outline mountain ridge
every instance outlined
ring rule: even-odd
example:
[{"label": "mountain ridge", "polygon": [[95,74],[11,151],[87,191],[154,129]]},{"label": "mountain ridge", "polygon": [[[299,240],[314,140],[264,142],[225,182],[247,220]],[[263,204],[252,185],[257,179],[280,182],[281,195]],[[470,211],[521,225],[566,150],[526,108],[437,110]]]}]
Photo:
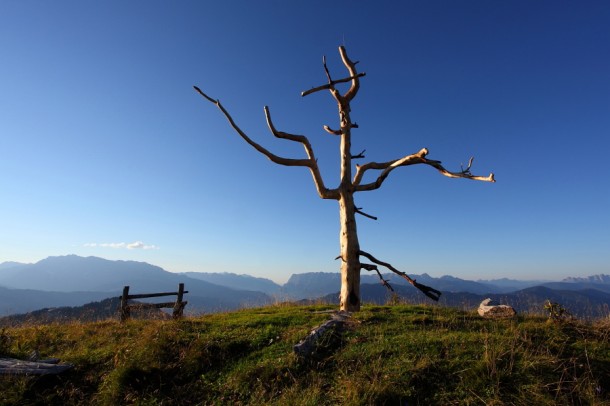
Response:
[{"label": "mountain ridge", "polygon": [[[547,313],[544,307],[547,300],[558,303],[572,315],[582,319],[589,319],[606,318],[610,311],[610,293],[597,290],[572,291],[568,290],[556,290],[541,286],[533,287],[510,293],[484,295],[467,292],[443,292],[438,303],[426,299],[418,290],[411,286],[396,286],[394,292],[390,292],[383,286],[379,284],[361,284],[361,296],[363,303],[381,305],[394,301],[416,305],[426,304],[434,306],[452,307],[462,310],[475,310],[484,299],[491,298],[493,303],[510,305],[520,314],[526,314],[543,315]],[[339,304],[338,293],[327,295],[316,300],[302,300],[302,304],[326,303]]]},{"label": "mountain ridge", "polygon": [[[206,312],[248,307],[272,302],[322,298],[336,294],[340,287],[340,274],[336,272],[309,272],[291,275],[287,282],[281,285],[270,280],[245,274],[197,272],[173,273],[146,262],[111,260],[90,256],[65,255],[49,257],[32,264],[9,262],[0,263],[0,315],[34,310],[45,307],[76,306],[118,295],[123,286],[130,286],[133,293],[149,293],[172,290],[179,283],[185,283],[189,291],[187,312]],[[524,281],[505,279],[469,281],[446,274],[437,279],[426,273],[410,275],[417,281],[442,291],[445,298],[461,295],[462,299],[470,297],[478,299],[482,296],[506,295],[539,286],[556,291],[580,291],[589,290],[594,297],[593,290],[610,293],[610,276],[602,274],[585,277],[572,277],[559,281]],[[394,274],[383,274],[396,290],[413,289],[407,281]],[[378,275],[362,272],[361,285],[379,285]],[[420,297],[425,298],[413,290]]]},{"label": "mountain ridge", "polygon": [[610,284],[610,275],[602,274],[598,274],[585,277],[569,277],[565,278],[560,282],[577,283],[593,283]]},{"label": "mountain ridge", "polygon": [[4,292],[0,297],[0,315],[5,315],[9,312],[32,311],[31,303],[44,304],[45,297],[48,303],[37,308],[80,305],[120,294],[124,286],[131,286],[131,294],[144,293],[165,292],[175,290],[179,283],[185,283],[189,292],[185,298],[189,303],[185,312],[204,312],[230,310],[248,306],[267,304],[273,301],[271,297],[261,292],[240,290],[214,284],[182,275],[166,271],[159,267],[144,262],[130,261],[112,261],[96,257],[71,256],[50,257],[36,263],[9,268],[0,273],[0,288]]}]

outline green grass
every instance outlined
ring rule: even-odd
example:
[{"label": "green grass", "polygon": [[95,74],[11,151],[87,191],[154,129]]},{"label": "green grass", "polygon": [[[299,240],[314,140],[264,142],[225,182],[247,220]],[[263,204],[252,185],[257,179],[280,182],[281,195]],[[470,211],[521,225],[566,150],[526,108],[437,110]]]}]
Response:
[{"label": "green grass", "polygon": [[342,337],[330,337],[326,340],[330,348],[321,348],[312,359],[305,361],[295,356],[291,347],[330,316],[322,311],[335,308],[320,306],[275,306],[173,321],[130,321],[124,324],[113,321],[32,326],[0,330],[0,354],[25,358],[35,349],[44,357],[58,357],[76,367],[63,375],[38,377],[0,376],[0,404],[193,405],[197,404],[358,405],[381,404],[404,405],[503,405],[610,404],[610,323],[549,322],[545,318],[521,317],[514,320],[494,321],[482,319],[473,313],[431,306],[364,306]]}]

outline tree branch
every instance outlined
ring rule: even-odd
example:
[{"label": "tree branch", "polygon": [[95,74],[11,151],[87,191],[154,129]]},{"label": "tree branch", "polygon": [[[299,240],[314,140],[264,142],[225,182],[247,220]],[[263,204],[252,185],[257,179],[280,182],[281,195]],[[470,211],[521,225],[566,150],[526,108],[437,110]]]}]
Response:
[{"label": "tree branch", "polygon": [[297,135],[283,132],[277,130],[274,125],[271,118],[270,113],[268,106],[264,106],[264,111],[268,127],[274,136],[281,139],[285,139],[303,144],[307,154],[310,159],[315,159],[313,156],[313,151],[310,143],[306,136],[301,135]]},{"label": "tree branch", "polygon": [[338,192],[334,190],[329,190],[325,187],[313,149],[307,137],[302,135],[296,135],[283,132],[276,130],[271,118],[269,108],[265,105],[264,110],[268,126],[273,135],[281,139],[285,139],[301,143],[303,146],[309,159],[309,164],[307,166],[310,170],[317,190],[320,197],[328,199],[330,198],[337,199],[338,197]]},{"label": "tree branch", "polygon": [[221,111],[229,122],[232,128],[249,144],[272,161],[278,164],[286,166],[305,166],[307,167],[311,164],[310,159],[291,159],[278,156],[272,153],[248,137],[237,125],[229,113],[222,105],[219,100],[214,100],[201,91],[198,87],[194,86],[194,89],[201,95],[209,101],[215,104]]},{"label": "tree branch", "polygon": [[342,60],[344,64],[347,68],[352,78],[352,83],[350,88],[343,96],[348,102],[352,100],[356,95],[359,89],[359,77],[366,75],[363,73],[359,75],[356,71],[356,63],[352,62],[347,55],[347,53],[344,46],[340,46],[339,50]]},{"label": "tree branch", "polygon": [[334,130],[329,127],[330,126],[324,125],[323,127],[325,131],[326,131],[332,135],[337,135],[337,136],[342,134],[340,130]]},{"label": "tree branch", "polygon": [[[339,52],[343,62],[351,76],[345,78],[336,80],[332,80],[331,76],[326,63],[326,58],[323,56],[323,66],[329,83],[301,92],[301,96],[303,97],[322,90],[330,90],[337,101],[341,101],[340,99],[344,98],[347,103],[354,98],[359,88],[359,78],[367,75],[363,72],[359,74],[356,70],[356,66],[357,62],[352,62],[347,55],[344,46],[339,46]],[[342,97],[335,89],[335,85],[341,83],[349,82],[349,81],[353,82],[350,88]]]},{"label": "tree branch", "polygon": [[372,270],[376,271],[380,279],[382,285],[389,289],[390,291],[394,292],[393,288],[388,281],[384,279],[381,273],[376,265],[372,264],[361,263],[361,269],[364,269],[368,271],[372,271]]},{"label": "tree branch", "polygon": [[326,58],[327,57],[323,56],[323,66],[328,80],[328,84],[332,85],[333,82],[329,71],[326,62]]},{"label": "tree branch", "polygon": [[361,211],[361,208],[355,208],[355,212],[363,216],[374,220],[378,220],[378,218],[374,216],[368,214]]},{"label": "tree branch", "polygon": [[[427,159],[428,150],[425,148],[414,154],[408,155],[402,158],[382,163],[371,162],[358,167],[354,178],[353,183],[355,191],[368,191],[378,189],[390,173],[395,169],[402,166],[406,166],[418,164],[423,164],[431,166],[438,170],[443,175],[452,178],[462,178],[481,181],[495,182],[495,178],[493,173],[486,177],[473,175],[470,170],[473,158],[470,159],[468,167],[459,172],[453,172],[449,171],[442,166],[440,161]],[[382,172],[375,181],[367,184],[360,184],[365,172],[370,169],[382,170]]]},{"label": "tree branch", "polygon": [[438,301],[442,293],[435,289],[422,284],[417,283],[415,279],[410,278],[407,274],[398,270],[388,263],[386,263],[377,259],[370,254],[363,251],[359,251],[359,255],[363,256],[367,258],[374,263],[385,267],[408,281],[412,285],[421,291],[427,296],[433,300]]},{"label": "tree branch", "polygon": [[193,86],[196,91],[207,100],[216,105],[221,111],[232,127],[246,142],[273,162],[280,165],[289,166],[300,166],[309,168],[312,174],[319,196],[324,199],[339,199],[337,190],[330,190],[325,188],[321,175],[310,144],[306,137],[277,132],[273,127],[268,112],[268,108],[265,107],[265,112],[269,126],[276,137],[290,140],[302,143],[308,154],[308,159],[292,159],[278,156],[272,153],[254,141],[245,134],[234,121],[232,117],[220,102],[219,100],[215,100],[207,95],[196,86]]},{"label": "tree branch", "polygon": [[343,83],[356,80],[360,77],[366,76],[366,73],[362,72],[364,73],[359,73],[354,76],[347,77],[342,79],[334,80],[330,83],[313,88],[302,92],[301,95],[303,97],[316,92],[324,90],[329,90],[333,89],[335,85],[339,83]]},{"label": "tree branch", "polygon": [[354,159],[360,159],[365,158],[364,154],[366,150],[365,149],[360,152],[360,153],[356,155],[352,155],[351,158]]}]

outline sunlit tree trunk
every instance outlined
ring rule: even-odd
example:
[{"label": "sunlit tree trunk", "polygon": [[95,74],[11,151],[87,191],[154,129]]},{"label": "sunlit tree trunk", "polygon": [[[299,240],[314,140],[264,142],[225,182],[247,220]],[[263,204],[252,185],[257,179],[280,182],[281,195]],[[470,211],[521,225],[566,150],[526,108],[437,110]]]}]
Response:
[{"label": "sunlit tree trunk", "polygon": [[348,192],[341,196],[339,203],[340,209],[340,220],[341,274],[340,310],[351,311],[356,311],[360,310],[360,274],[361,266],[359,258],[359,254],[360,250],[358,238],[354,207],[353,194]]},{"label": "sunlit tree trunk", "polygon": [[359,258],[360,250],[357,231],[356,214],[356,207],[354,201],[354,191],[352,181],[351,130],[352,127],[349,102],[337,93],[333,94],[338,102],[341,131],[340,157],[341,161],[341,181],[339,187],[340,238],[341,279],[340,302],[340,310],[349,311],[360,311],[360,276],[361,266]]}]

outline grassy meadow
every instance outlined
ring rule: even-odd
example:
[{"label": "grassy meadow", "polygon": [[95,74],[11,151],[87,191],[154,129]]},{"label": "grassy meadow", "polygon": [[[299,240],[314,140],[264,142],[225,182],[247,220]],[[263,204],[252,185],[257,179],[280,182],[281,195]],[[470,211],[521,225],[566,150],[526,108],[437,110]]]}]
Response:
[{"label": "grassy meadow", "polygon": [[187,318],[178,321],[131,320],[123,324],[113,320],[99,322],[37,325],[0,329],[0,355],[26,359],[32,351],[38,351],[42,357],[56,357],[74,365],[73,369],[58,376],[0,376],[0,405],[56,404],[67,405],[225,405],[505,405],[610,404],[610,322],[549,321],[545,317],[521,316],[512,320],[489,320],[480,318],[476,313],[435,306],[398,305],[391,306],[364,306],[361,312],[354,314],[348,328],[341,334],[332,333],[325,336],[317,352],[309,359],[299,359],[291,349],[314,328],[330,318],[328,311],[337,308],[325,305],[307,306],[281,305]]}]

